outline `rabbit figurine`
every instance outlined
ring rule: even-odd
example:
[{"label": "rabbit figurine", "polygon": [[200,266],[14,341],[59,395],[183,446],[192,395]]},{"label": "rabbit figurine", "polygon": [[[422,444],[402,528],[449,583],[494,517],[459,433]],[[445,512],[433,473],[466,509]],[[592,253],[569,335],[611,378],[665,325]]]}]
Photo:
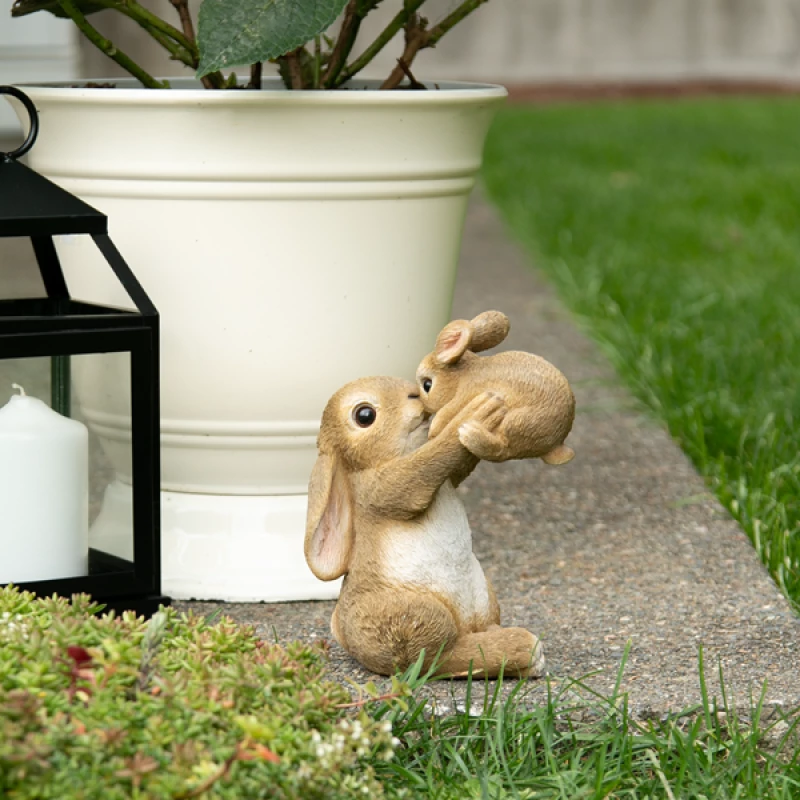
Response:
[{"label": "rabbit figurine", "polygon": [[424,358],[416,372],[424,410],[435,415],[430,427],[430,438],[438,437],[466,404],[482,391],[491,390],[501,396],[507,409],[504,419],[494,432],[475,419],[461,426],[459,436],[466,448],[478,458],[493,461],[538,457],[548,464],[565,464],[574,457],[574,451],[563,443],[572,428],[575,411],[575,399],[566,377],[547,360],[526,352],[512,351],[481,357],[476,353],[495,347],[506,338],[510,325],[508,318],[499,311],[486,311],[470,321],[458,320],[449,323],[438,336],[434,351]]},{"label": "rabbit figurine", "polygon": [[345,576],[331,622],[334,637],[348,653],[370,670],[385,676],[414,663],[424,648],[426,669],[438,655],[437,676],[497,675],[504,666],[506,673],[521,676],[541,674],[544,664],[541,643],[524,628],[501,628],[498,601],[472,550],[471,532],[464,508],[454,488],[479,462],[459,441],[459,427],[474,422],[492,432],[506,413],[500,398],[488,392],[481,393],[455,416],[434,441],[428,441],[428,419],[415,384],[397,378],[373,377],[350,382],[334,394],[324,410],[318,442],[318,457],[310,479],[305,555],[312,572],[323,581]]}]

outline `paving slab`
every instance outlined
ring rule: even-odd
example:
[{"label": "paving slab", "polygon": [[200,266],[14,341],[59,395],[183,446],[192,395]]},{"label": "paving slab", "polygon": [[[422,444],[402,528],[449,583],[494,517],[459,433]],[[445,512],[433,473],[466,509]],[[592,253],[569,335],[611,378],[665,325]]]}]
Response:
[{"label": "paving slab", "polygon": [[[591,688],[608,693],[614,685],[627,643],[631,648],[621,683],[634,713],[660,715],[699,703],[698,648],[703,645],[709,691],[719,695],[718,665],[722,666],[728,695],[745,709],[767,681],[766,702],[786,707],[800,706],[800,672],[797,668],[800,623],[761,564],[746,536],[707,490],[697,473],[663,428],[639,409],[595,346],[577,327],[544,279],[530,266],[528,258],[511,242],[494,211],[477,197],[468,214],[453,315],[468,318],[491,307],[507,312],[513,325],[506,347],[537,352],[561,367],[574,386],[579,411],[570,441],[577,457],[567,466],[554,468],[537,461],[482,464],[460,490],[473,528],[474,549],[499,594],[504,624],[525,626],[543,638],[551,683],[584,677]],[[179,603],[206,615],[219,609],[236,620],[254,625],[258,634],[269,639],[328,639],[333,601],[277,604]],[[373,678],[333,643],[330,652],[333,677],[365,681]],[[464,681],[434,683],[431,693],[447,707],[464,695]],[[547,680],[527,681],[526,693],[532,703],[545,697]],[[28,290],[4,268],[4,289]],[[23,254],[5,249],[5,268]]]},{"label": "paving slab", "polygon": [[[682,710],[701,702],[697,651],[703,646],[709,693],[720,696],[718,665],[722,667],[727,695],[744,711],[767,681],[767,703],[788,708],[800,705],[798,645],[800,622],[765,570],[745,534],[707,490],[702,479],[662,426],[650,419],[621,386],[597,347],[579,330],[549,286],[507,234],[492,207],[476,197],[468,214],[453,315],[468,318],[491,307],[505,311],[513,323],[506,347],[540,353],[561,368],[574,386],[579,412],[569,442],[577,453],[570,465],[554,468],[537,461],[482,464],[460,490],[474,531],[474,550],[497,590],[505,624],[525,626],[543,638],[551,683],[584,677],[587,685],[601,692],[612,691],[627,644],[631,647],[621,682],[635,715],[658,715]],[[328,627],[334,602],[251,604],[180,603],[204,614],[219,608],[231,617],[254,625],[259,635],[280,640],[332,638]],[[373,679],[333,642],[330,651],[333,676],[361,681]],[[440,682],[432,691],[446,705],[464,695],[464,681]],[[544,698],[547,680],[530,680],[525,692],[532,702]]]}]

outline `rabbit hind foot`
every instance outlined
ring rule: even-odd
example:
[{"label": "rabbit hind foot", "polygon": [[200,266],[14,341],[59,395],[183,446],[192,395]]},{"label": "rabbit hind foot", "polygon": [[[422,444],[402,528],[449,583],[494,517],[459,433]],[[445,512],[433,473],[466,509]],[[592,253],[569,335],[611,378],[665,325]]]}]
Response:
[{"label": "rabbit hind foot", "polygon": [[453,646],[446,654],[437,669],[437,677],[467,677],[470,673],[475,677],[496,677],[502,672],[505,676],[517,678],[538,677],[545,673],[545,659],[541,643],[535,635],[522,628],[505,628],[498,626],[491,626],[487,631],[464,634],[457,639]]}]

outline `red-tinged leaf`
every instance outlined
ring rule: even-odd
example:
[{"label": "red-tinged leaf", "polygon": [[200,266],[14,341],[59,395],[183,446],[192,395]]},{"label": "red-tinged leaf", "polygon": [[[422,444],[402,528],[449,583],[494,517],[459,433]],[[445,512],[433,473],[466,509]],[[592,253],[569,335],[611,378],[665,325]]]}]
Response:
[{"label": "red-tinged leaf", "polygon": [[259,743],[255,743],[252,748],[255,754],[263,760],[273,763],[280,763],[280,757],[268,748]]},{"label": "red-tinged leaf", "polygon": [[92,660],[91,656],[85,648],[78,646],[68,646],[67,651],[68,655],[75,663],[79,667],[83,666],[91,662]]}]

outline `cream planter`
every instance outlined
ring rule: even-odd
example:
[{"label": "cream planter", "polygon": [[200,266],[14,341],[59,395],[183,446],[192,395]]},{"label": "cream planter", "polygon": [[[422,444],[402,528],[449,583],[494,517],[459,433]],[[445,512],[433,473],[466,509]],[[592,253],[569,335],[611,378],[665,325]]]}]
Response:
[{"label": "cream planter", "polygon": [[[448,318],[468,194],[473,187],[489,122],[507,92],[498,86],[441,83],[439,91],[286,92],[273,83],[267,91],[204,91],[175,81],[173,90],[24,87],[40,111],[41,133],[29,157],[30,166],[109,215],[110,234],[162,314],[162,434],[163,590],[174,597],[239,601],[334,598],[339,586],[316,581],[305,564],[302,551],[308,478],[315,458],[318,421],[327,398],[344,382],[370,373],[410,376]],[[116,517],[129,513],[125,453],[130,438],[123,399],[111,391],[100,404],[83,409],[119,474],[91,534],[96,544],[114,549]],[[129,307],[90,242],[67,238],[58,245],[73,296]],[[77,375],[78,385],[101,378],[108,384],[107,375]]]}]

